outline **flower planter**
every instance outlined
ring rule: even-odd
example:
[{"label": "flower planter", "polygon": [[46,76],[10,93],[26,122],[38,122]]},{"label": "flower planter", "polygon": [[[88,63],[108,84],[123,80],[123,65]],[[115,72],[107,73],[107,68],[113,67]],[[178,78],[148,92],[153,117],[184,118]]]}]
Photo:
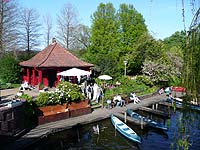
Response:
[{"label": "flower planter", "polygon": [[86,114],[91,113],[91,108],[89,104],[88,106],[88,100],[85,100],[78,103],[72,102],[71,104],[55,105],[39,107],[38,110],[38,124],[42,124],[46,123],[60,120],[65,119],[72,117],[74,117]]},{"label": "flower planter", "polygon": [[68,105],[69,113],[70,117],[74,117],[82,115],[88,114],[92,112],[90,105],[88,104],[88,100],[83,100],[85,101],[82,101],[78,103],[72,102],[72,103]]},{"label": "flower planter", "polygon": [[39,114],[45,116],[46,116],[59,113],[64,112],[68,111],[67,110],[67,104],[60,105],[58,104],[56,105],[52,105],[40,107],[38,108],[39,110]]}]

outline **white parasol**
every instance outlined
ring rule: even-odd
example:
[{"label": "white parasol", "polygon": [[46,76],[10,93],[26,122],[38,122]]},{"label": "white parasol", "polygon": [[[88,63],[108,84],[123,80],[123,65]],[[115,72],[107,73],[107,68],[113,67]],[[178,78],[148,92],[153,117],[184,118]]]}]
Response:
[{"label": "white parasol", "polygon": [[77,68],[73,68],[59,73],[57,73],[57,75],[66,76],[77,76],[78,77],[79,76],[88,75],[92,74],[88,71],[82,70]]},{"label": "white parasol", "polygon": [[102,80],[111,80],[113,78],[111,76],[107,75],[100,75],[98,78]]}]

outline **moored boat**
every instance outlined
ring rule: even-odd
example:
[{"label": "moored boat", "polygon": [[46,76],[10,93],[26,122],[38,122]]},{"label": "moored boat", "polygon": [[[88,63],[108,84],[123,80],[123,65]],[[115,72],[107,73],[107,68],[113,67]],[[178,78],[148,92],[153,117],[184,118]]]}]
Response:
[{"label": "moored boat", "polygon": [[126,111],[128,115],[132,116],[131,117],[140,121],[142,121],[146,122],[148,126],[159,129],[167,131],[169,129],[167,127],[160,123],[152,120],[141,115],[137,113],[132,111],[131,109],[127,109],[127,111]]},{"label": "moored boat", "polygon": [[177,105],[179,106],[183,106],[183,103],[185,103],[185,105],[189,107],[193,110],[195,110],[200,111],[200,105],[191,103],[189,101],[188,103],[183,101],[183,100],[179,98],[169,97],[169,99],[168,97],[166,101],[170,103],[174,103],[173,102]]},{"label": "moored boat", "polygon": [[127,138],[132,141],[139,143],[141,143],[141,139],[140,136],[136,135],[138,134],[123,122],[115,116],[112,114],[111,117],[111,121],[114,126],[118,132],[119,132]]}]

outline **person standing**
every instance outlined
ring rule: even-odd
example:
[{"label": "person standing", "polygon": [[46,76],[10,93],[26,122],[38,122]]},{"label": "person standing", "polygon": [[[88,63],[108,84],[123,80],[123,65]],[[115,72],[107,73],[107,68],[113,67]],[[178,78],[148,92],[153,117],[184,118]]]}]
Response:
[{"label": "person standing", "polygon": [[99,103],[99,101],[103,95],[103,93],[102,88],[98,86],[97,90],[96,103]]},{"label": "person standing", "polygon": [[94,82],[93,89],[93,99],[91,100],[95,101],[97,99],[98,89],[98,85],[95,83]]},{"label": "person standing", "polygon": [[92,84],[89,84],[86,89],[87,94],[87,98],[88,98],[90,102],[92,99],[92,90],[93,92],[92,88],[93,89],[91,85]]}]

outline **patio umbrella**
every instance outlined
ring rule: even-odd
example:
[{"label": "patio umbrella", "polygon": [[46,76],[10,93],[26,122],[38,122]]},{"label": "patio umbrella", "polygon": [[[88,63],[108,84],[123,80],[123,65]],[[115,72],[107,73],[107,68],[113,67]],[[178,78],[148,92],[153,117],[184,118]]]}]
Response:
[{"label": "patio umbrella", "polygon": [[92,74],[88,71],[82,70],[77,68],[73,68],[59,73],[57,73],[57,75],[66,76],[77,76],[78,77],[79,76],[88,75]]},{"label": "patio umbrella", "polygon": [[107,75],[100,75],[98,78],[102,80],[111,80],[113,78],[111,76]]}]

